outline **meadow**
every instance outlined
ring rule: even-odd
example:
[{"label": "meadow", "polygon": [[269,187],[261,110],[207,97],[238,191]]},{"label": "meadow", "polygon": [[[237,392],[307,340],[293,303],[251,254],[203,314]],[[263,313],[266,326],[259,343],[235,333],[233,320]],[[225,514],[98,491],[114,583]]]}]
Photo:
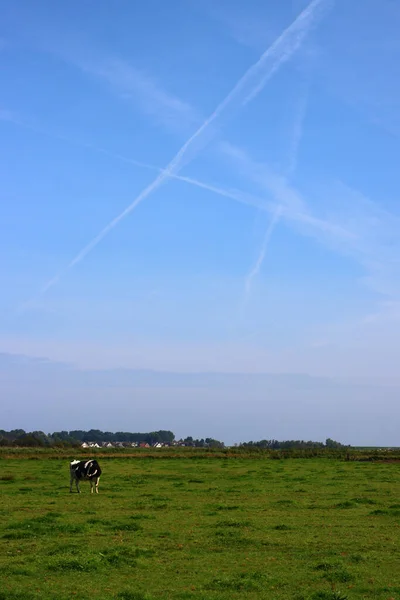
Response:
[{"label": "meadow", "polygon": [[0,582],[0,600],[68,600],[72,598],[106,600],[254,600],[350,600],[355,599],[400,600],[400,463],[356,462],[322,458],[282,460],[256,457],[184,457],[166,458],[105,456],[98,458],[103,470],[98,495],[91,495],[88,481],[81,484],[82,494],[69,493],[69,465],[66,456],[51,461],[45,453],[0,459]]}]

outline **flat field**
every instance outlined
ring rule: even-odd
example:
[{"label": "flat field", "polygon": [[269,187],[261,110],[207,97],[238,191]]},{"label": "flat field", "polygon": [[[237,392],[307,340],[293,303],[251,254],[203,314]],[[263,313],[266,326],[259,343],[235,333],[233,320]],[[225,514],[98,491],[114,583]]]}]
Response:
[{"label": "flat field", "polygon": [[103,470],[98,495],[91,495],[89,482],[82,482],[80,495],[69,493],[69,459],[53,460],[39,456],[35,459],[0,459],[0,600],[68,600],[72,598],[104,600],[206,600],[258,599],[279,600],[400,599],[400,463],[362,463],[323,459],[272,460],[265,458],[99,458]]}]

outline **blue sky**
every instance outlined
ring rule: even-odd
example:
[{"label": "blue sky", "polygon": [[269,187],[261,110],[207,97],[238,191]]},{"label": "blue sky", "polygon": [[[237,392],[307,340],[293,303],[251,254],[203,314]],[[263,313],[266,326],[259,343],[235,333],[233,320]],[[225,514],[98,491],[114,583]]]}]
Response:
[{"label": "blue sky", "polygon": [[[383,413],[400,415],[393,390],[400,385],[395,357],[400,349],[400,260],[398,180],[400,82],[398,78],[400,9],[394,0],[286,0],[280,3],[236,0],[134,3],[124,0],[112,5],[104,1],[38,2],[1,0],[0,51],[1,64],[0,137],[1,200],[0,205],[0,353],[48,360],[56,365],[67,363],[75,397],[68,402],[102,405],[102,423],[70,423],[70,427],[110,427],[111,409],[101,382],[88,391],[79,382],[78,373],[146,369],[180,374],[202,372],[209,389],[202,397],[186,379],[175,399],[165,390],[169,428],[175,421],[184,434],[194,434],[201,405],[204,427],[212,422],[212,433],[238,442],[243,418],[243,390],[233,393],[229,378],[237,373],[287,375],[284,397],[289,405],[299,393],[291,374],[301,373],[327,385],[320,401],[324,424],[313,423],[308,397],[298,397],[303,410],[262,433],[258,423],[272,423],[277,410],[267,384],[256,384],[248,399],[249,437],[309,436],[320,439],[335,432],[365,442],[385,443],[388,433],[373,430],[374,417],[360,429],[356,417],[341,430],[342,416],[330,427],[333,404],[345,396],[351,404],[375,402],[373,390],[379,387]],[[13,398],[5,427],[41,428],[48,390],[55,398],[48,428],[64,428],[67,383],[63,387],[44,371],[31,386],[31,398],[19,388],[22,373],[4,361],[4,399]],[[135,392],[133,400],[118,390],[113,397],[121,416],[117,430],[149,392]],[[164,428],[151,407],[129,429]],[[226,374],[226,389],[206,377],[209,372]],[[37,410],[21,424],[21,409],[31,402]],[[183,418],[178,396],[183,395],[190,408]]]}]

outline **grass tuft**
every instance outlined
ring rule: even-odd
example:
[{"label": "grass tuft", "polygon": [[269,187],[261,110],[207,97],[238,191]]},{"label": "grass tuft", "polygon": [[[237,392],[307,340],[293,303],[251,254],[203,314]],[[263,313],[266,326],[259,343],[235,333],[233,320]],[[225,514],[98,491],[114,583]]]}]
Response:
[{"label": "grass tuft", "polygon": [[119,600],[153,600],[153,597],[152,597],[145,593],[139,592],[128,591],[130,590],[126,591],[123,591],[118,593],[116,597]]},{"label": "grass tuft", "polygon": [[206,589],[213,590],[225,590],[238,592],[247,591],[261,591],[266,580],[266,576],[262,573],[258,572],[243,572],[233,576],[219,577],[213,579],[206,587]]},{"label": "grass tuft", "polygon": [[311,600],[348,600],[348,596],[338,591],[322,591],[314,593],[311,597]]},{"label": "grass tuft", "polygon": [[354,576],[345,569],[343,567],[338,569],[334,569],[325,573],[324,573],[323,577],[331,583],[343,583],[350,582],[354,580]]}]

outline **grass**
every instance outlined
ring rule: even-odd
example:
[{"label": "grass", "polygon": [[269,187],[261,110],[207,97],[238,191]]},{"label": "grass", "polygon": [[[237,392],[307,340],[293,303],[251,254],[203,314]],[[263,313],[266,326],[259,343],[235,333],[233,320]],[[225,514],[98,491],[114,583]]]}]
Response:
[{"label": "grass", "polygon": [[91,495],[89,483],[81,483],[82,494],[69,494],[68,461],[62,457],[52,460],[39,452],[35,460],[17,457],[0,459],[0,600],[64,600],[79,599],[114,600],[268,600],[400,600],[400,504],[398,499],[400,463],[348,462],[320,459],[276,460],[237,457],[163,458],[138,457],[133,460],[114,455],[100,460],[103,471],[98,495]]}]

